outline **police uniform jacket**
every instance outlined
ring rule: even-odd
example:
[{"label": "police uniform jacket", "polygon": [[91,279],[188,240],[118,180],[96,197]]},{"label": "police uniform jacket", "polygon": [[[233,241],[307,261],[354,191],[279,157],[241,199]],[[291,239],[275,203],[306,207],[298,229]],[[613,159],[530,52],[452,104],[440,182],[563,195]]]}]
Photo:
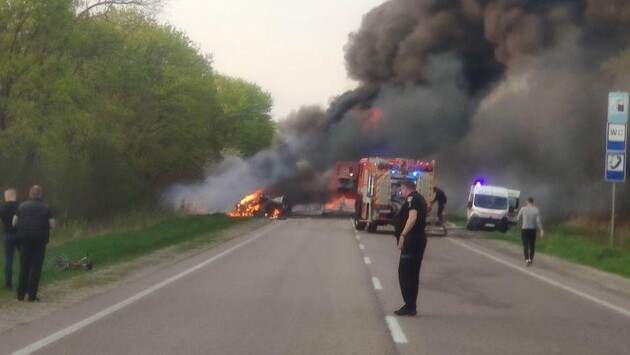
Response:
[{"label": "police uniform jacket", "polygon": [[423,239],[427,238],[425,232],[427,212],[427,203],[423,196],[418,191],[413,191],[405,200],[405,202],[402,206],[397,215],[395,230],[397,241],[398,241],[407,221],[409,215],[409,211],[413,209],[417,211],[417,220],[405,239],[405,243],[403,247],[404,251],[414,252],[417,248],[419,251]]}]

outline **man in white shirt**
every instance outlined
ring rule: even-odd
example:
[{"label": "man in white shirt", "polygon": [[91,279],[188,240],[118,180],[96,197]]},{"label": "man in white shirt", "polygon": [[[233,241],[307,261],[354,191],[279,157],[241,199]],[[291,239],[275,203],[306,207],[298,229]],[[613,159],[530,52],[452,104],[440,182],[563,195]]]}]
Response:
[{"label": "man in white shirt", "polygon": [[530,266],[532,264],[535,251],[536,234],[537,228],[539,228],[541,238],[544,238],[544,232],[541,221],[539,209],[533,205],[535,200],[530,196],[527,201],[527,206],[520,209],[517,217],[517,221],[522,220],[521,235],[524,251],[526,266]]}]

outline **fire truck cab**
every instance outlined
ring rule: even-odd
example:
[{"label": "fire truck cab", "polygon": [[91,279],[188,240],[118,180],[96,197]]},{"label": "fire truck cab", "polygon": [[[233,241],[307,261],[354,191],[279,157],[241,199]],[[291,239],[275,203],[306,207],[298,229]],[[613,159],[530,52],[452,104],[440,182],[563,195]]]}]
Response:
[{"label": "fire truck cab", "polygon": [[374,233],[380,225],[394,224],[396,214],[404,202],[400,189],[401,183],[405,178],[416,181],[416,189],[429,201],[433,199],[434,174],[435,161],[422,161],[404,158],[392,158],[371,157],[361,159],[358,166],[357,197],[355,205],[354,224],[356,229],[361,230],[367,228],[368,232]]},{"label": "fire truck cab", "polygon": [[323,207],[323,214],[353,214],[357,195],[357,177],[358,163],[351,161],[338,161],[332,174],[330,188],[331,196],[328,202]]}]

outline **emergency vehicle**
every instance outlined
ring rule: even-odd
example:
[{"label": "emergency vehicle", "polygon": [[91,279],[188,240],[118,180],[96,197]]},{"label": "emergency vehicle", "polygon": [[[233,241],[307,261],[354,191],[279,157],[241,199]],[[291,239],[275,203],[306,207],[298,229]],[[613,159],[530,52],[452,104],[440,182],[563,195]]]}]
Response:
[{"label": "emergency vehicle", "polygon": [[367,157],[360,160],[358,166],[358,179],[357,198],[355,206],[354,224],[356,229],[361,230],[367,228],[368,232],[374,233],[380,225],[394,224],[396,214],[404,202],[404,198],[401,194],[400,186],[403,179],[410,179],[416,182],[416,189],[430,202],[433,198],[433,194],[435,167],[435,161],[424,161],[402,158]]},{"label": "emergency vehicle", "polygon": [[467,211],[467,221],[466,230],[486,229],[497,230],[502,232],[506,232],[510,224],[516,224],[520,198],[520,191],[497,186],[484,185],[480,180],[471,186],[468,200]]},{"label": "emergency vehicle", "polygon": [[324,206],[323,211],[324,214],[353,214],[355,210],[355,206],[357,195],[357,181],[358,163],[353,161],[341,161],[337,162],[331,177],[330,184],[331,197]]}]

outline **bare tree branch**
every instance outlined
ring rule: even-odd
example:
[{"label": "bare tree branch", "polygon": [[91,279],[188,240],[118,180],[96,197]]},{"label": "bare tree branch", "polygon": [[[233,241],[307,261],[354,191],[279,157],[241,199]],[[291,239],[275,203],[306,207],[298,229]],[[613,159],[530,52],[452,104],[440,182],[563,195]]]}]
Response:
[{"label": "bare tree branch", "polygon": [[121,7],[140,8],[150,13],[156,13],[160,8],[162,4],[162,0],[79,0],[75,2],[78,13],[77,14],[77,18],[86,18],[100,14],[105,14],[114,8]]}]

